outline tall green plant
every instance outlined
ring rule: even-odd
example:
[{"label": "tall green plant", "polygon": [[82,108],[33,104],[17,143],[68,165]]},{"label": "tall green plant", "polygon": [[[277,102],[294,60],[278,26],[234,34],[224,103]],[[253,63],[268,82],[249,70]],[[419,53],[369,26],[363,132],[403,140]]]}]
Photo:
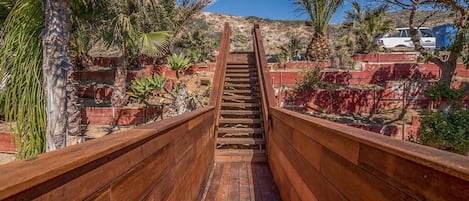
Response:
[{"label": "tall green plant", "polygon": [[2,79],[6,81],[6,85],[2,90],[1,97],[4,102],[4,108],[6,120],[12,122],[16,122],[14,129],[18,158],[27,158],[37,155],[46,151],[45,139],[46,125],[46,118],[45,99],[43,87],[42,64],[42,53],[41,34],[44,27],[43,20],[42,6],[42,1],[34,0],[18,0],[15,4],[2,27],[3,39],[3,44],[0,48],[0,71]]},{"label": "tall green plant", "polygon": [[328,40],[327,33],[329,23],[337,9],[343,4],[344,0],[293,0],[293,4],[297,7],[297,12],[305,13],[309,16],[314,30],[314,34],[312,39],[307,49],[306,54],[310,59],[315,60],[327,60],[330,55],[330,45]]},{"label": "tall green plant", "polygon": [[346,11],[346,23],[344,23],[344,27],[351,33],[353,34],[356,46],[356,52],[361,53],[368,53],[372,51],[377,50],[377,44],[373,43],[374,38],[383,33],[390,31],[394,26],[394,21],[385,19],[385,14],[387,7],[383,5],[372,9],[368,9],[364,10],[357,1],[353,1],[352,6],[353,10]]},{"label": "tall green plant", "polygon": [[300,41],[297,37],[291,36],[289,42],[286,44],[277,48],[281,49],[280,50],[281,57],[286,58],[287,63],[288,62],[292,60],[294,60],[295,56],[298,54],[301,49],[300,45]]},{"label": "tall green plant", "polygon": [[190,65],[191,64],[190,59],[183,54],[182,53],[180,54],[174,54],[167,58],[167,63],[171,70],[175,71],[177,79],[179,80],[180,76],[180,72],[187,69]]}]

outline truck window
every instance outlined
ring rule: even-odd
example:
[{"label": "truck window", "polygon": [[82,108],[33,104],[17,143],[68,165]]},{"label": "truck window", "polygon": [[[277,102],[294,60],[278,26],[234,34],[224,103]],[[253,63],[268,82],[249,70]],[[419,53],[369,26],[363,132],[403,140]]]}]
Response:
[{"label": "truck window", "polygon": [[420,31],[422,35],[422,37],[434,37],[432,32],[430,30],[426,29],[421,29]]}]

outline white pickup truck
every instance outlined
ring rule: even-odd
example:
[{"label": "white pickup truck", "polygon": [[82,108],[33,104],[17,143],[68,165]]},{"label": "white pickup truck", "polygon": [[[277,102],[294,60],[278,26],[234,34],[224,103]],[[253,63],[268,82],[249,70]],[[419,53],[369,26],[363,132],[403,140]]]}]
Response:
[{"label": "white pickup truck", "polygon": [[[376,38],[375,41],[379,47],[387,48],[404,47],[414,47],[412,40],[411,42],[410,29],[408,28],[396,28],[395,32],[384,34]],[[428,49],[432,49],[432,50],[436,48],[436,39],[430,28],[422,27],[419,30],[419,35],[421,38],[421,43],[423,47]]]}]

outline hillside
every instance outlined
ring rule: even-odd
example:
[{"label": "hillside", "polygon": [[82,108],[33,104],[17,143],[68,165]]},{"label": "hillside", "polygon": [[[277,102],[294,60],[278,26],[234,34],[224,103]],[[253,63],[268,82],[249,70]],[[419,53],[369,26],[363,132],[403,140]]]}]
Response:
[{"label": "hillside", "polygon": [[[196,27],[204,27],[204,29],[208,29],[208,33],[222,33],[224,22],[229,22],[232,29],[232,40],[231,51],[247,51],[252,49],[251,36],[251,31],[253,24],[260,24],[264,40],[264,45],[266,49],[266,54],[275,54],[279,52],[278,47],[288,43],[292,35],[300,39],[302,48],[305,48],[309,42],[312,35],[312,28],[304,25],[304,21],[295,21],[275,20],[252,17],[245,17],[226,15],[205,12],[197,16],[197,23],[194,23]],[[454,20],[454,16],[450,13],[439,13],[429,19],[423,26],[431,27],[435,25],[452,22]],[[406,27],[408,23],[408,19],[409,13],[404,11],[388,13],[387,17],[395,21],[396,27]],[[345,35],[346,31],[342,29],[340,24],[335,24],[330,27],[329,33],[331,41],[337,41],[338,37]],[[416,17],[417,21],[420,21],[426,17],[429,12],[422,12]]]}]

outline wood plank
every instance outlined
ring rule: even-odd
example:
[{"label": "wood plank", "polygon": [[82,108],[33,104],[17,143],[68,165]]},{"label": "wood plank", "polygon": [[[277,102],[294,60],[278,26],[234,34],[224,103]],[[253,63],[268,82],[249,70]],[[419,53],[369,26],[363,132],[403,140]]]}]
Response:
[{"label": "wood plank", "polygon": [[230,114],[237,115],[259,115],[260,113],[260,111],[256,110],[221,110],[221,114],[224,115]]},{"label": "wood plank", "polygon": [[367,145],[361,144],[359,166],[380,178],[385,182],[397,188],[402,191],[419,199],[436,200],[464,200],[469,198],[469,182],[459,179],[455,177],[446,175],[439,171],[424,166],[400,157],[372,147]]},{"label": "wood plank", "polygon": [[110,193],[111,191],[110,192],[110,188],[108,185],[105,189],[97,193],[95,194],[97,195],[90,196],[92,197],[85,200],[86,201],[111,201]]},{"label": "wood plank", "polygon": [[[307,180],[310,178],[304,178],[304,171],[302,176],[295,170],[294,166],[299,165],[290,163],[283,153],[281,152],[276,143],[272,143],[272,152],[270,156],[277,162],[273,166],[277,166],[280,170],[285,172],[285,176],[284,180],[288,180],[288,182],[281,182],[284,184],[291,184],[292,190],[295,192],[288,192],[281,193],[285,189],[290,189],[291,186],[279,186],[279,190],[282,196],[282,200],[290,200],[290,193],[296,194],[303,200],[309,200],[313,201],[318,200],[311,190],[319,190],[319,185],[317,189],[310,189],[305,183],[303,179]],[[277,174],[277,171],[272,173]],[[334,199],[329,199],[332,200]]]},{"label": "wood plank", "polygon": [[[62,185],[41,195],[41,199],[50,200],[64,199],[68,200],[79,199],[84,199],[101,187],[109,184],[117,179],[126,172],[133,168],[143,160],[159,150],[180,136],[187,131],[186,126],[179,126],[164,135],[161,135],[144,144],[137,147],[129,147],[128,150],[124,149],[122,151],[124,154],[117,152],[113,155],[109,156],[103,156],[103,161],[98,161],[94,163],[91,163],[89,167],[83,167],[76,171],[84,171],[79,173],[80,177],[68,182],[67,185]],[[34,191],[34,193],[27,193],[21,194],[24,196],[26,195],[31,196],[41,191]],[[151,130],[142,129],[138,132],[151,132]],[[78,174],[73,172],[69,172],[68,175],[63,176]],[[88,188],[81,188],[85,183]],[[85,171],[89,168],[89,172]]]},{"label": "wood plank", "polygon": [[[141,200],[146,194],[149,190],[151,186],[155,185],[156,181],[158,181],[161,176],[167,173],[167,170],[174,165],[174,161],[175,149],[174,144],[169,144],[162,148],[157,152],[143,161],[133,169],[134,170],[127,173],[127,174],[119,178],[119,180],[115,182],[111,186],[111,200]],[[128,193],[129,189],[132,189],[132,193]]]},{"label": "wood plank", "polygon": [[263,129],[261,128],[219,128],[218,131],[218,133],[246,133],[255,134],[259,134],[263,132]]},{"label": "wood plank", "polygon": [[[302,155],[305,155],[309,153],[300,153],[295,150],[294,145],[289,144],[282,136],[282,133],[273,133],[271,140],[271,154],[268,155],[273,158],[271,163],[279,163],[279,167],[284,171],[291,183],[298,192],[299,197],[303,200],[313,199],[322,200],[345,200],[339,191],[335,188],[333,183],[329,183],[323,175],[312,166]],[[278,191],[281,191],[285,186],[281,186]],[[304,198],[308,195],[307,199]]]},{"label": "wood plank", "polygon": [[281,134],[285,141],[292,145],[293,148],[299,153],[301,153],[304,158],[318,171],[320,170],[320,159],[322,146],[315,141],[308,137],[304,135],[304,134],[282,122],[281,120],[274,118],[273,123],[275,126],[275,130],[276,134]]},{"label": "wood plank", "polygon": [[214,168],[214,172],[210,182],[210,185],[206,196],[205,199],[207,201],[215,200],[216,198],[216,194],[219,190],[221,188],[220,183],[221,185],[221,179],[223,170],[225,163],[216,163]]},{"label": "wood plank", "polygon": [[248,173],[249,165],[248,163],[240,163],[240,167],[238,168],[239,174],[239,200],[243,201],[247,201],[252,200],[250,194],[250,188],[251,186],[249,182],[249,177]]},{"label": "wood plank", "polygon": [[229,173],[231,169],[231,163],[226,163],[223,168],[222,175],[220,182],[220,189],[217,193],[215,201],[221,200],[220,201],[228,200],[228,196],[229,178]]},{"label": "wood plank", "polygon": [[368,172],[356,166],[348,160],[346,160],[335,153],[326,149],[323,149],[321,161],[321,174],[330,182],[349,200],[361,200],[365,201],[370,200],[370,201],[381,200],[418,200],[415,198],[405,194],[398,189],[390,185],[375,177]]},{"label": "wood plank", "polygon": [[219,121],[219,123],[233,123],[250,124],[257,124],[262,122],[261,119],[256,119],[240,118],[221,118]]},{"label": "wood plank", "polygon": [[265,140],[261,138],[218,138],[217,141],[218,144],[265,144]]},{"label": "wood plank", "polygon": [[[338,131],[332,130],[328,127],[324,127],[307,120],[312,118],[305,115],[295,114],[294,112],[283,110],[280,112],[277,110],[272,110],[274,118],[282,121],[289,126],[296,129],[306,136],[317,142],[330,150],[332,150],[351,162],[357,164],[358,160],[359,150],[359,143],[356,141],[345,136]],[[333,122],[329,122],[329,124],[334,125]]]},{"label": "wood plank", "polygon": [[227,200],[234,201],[239,201],[240,199],[239,192],[240,194],[239,181],[240,183],[239,174],[240,163],[232,163],[230,168],[228,178],[229,176],[228,192],[228,196]]}]

